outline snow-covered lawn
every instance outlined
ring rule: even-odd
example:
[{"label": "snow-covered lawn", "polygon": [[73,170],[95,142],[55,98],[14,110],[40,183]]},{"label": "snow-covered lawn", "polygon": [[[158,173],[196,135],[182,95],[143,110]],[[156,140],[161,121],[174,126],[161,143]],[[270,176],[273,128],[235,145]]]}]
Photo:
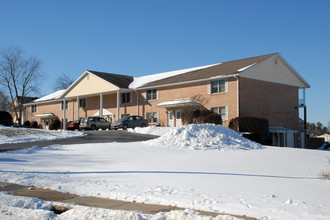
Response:
[{"label": "snow-covered lawn", "polygon": [[65,131],[54,131],[39,129],[25,128],[21,128],[7,127],[0,125],[0,144],[17,143],[27,142],[38,141],[53,140],[67,138],[77,137],[85,135],[83,132]]},{"label": "snow-covered lawn", "polygon": [[[257,217],[261,219],[330,219],[330,181],[322,180],[318,174],[330,168],[328,163],[330,156],[330,151],[308,150],[262,146],[246,140],[230,130],[221,126],[207,125],[193,125],[176,129],[153,128],[138,129],[132,132],[150,133],[157,132],[164,134],[161,138],[145,142],[71,145],[64,146],[60,145],[43,148],[36,147],[22,150],[0,153],[0,181],[31,185],[87,196],[93,196],[131,201],[178,206],[191,209],[229,213]],[[0,213],[9,213],[3,210],[15,208],[10,206],[11,202],[17,204],[7,196],[5,204],[0,204]],[[5,195],[1,193],[0,200],[4,200]],[[201,217],[193,214],[191,218]]]}]

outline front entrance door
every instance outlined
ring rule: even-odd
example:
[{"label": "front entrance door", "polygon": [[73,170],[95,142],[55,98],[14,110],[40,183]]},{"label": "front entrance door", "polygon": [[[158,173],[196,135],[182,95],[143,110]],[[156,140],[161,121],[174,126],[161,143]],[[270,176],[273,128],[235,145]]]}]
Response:
[{"label": "front entrance door", "polygon": [[181,110],[177,110],[175,111],[176,117],[176,127],[180,127],[182,123],[181,120]]},{"label": "front entrance door", "polygon": [[174,111],[172,110],[170,111],[168,111],[168,126],[170,127],[174,127]]}]

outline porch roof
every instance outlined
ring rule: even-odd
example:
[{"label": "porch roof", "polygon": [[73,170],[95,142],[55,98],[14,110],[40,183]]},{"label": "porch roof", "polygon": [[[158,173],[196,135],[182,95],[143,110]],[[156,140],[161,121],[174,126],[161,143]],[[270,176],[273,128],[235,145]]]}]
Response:
[{"label": "porch roof", "polygon": [[180,107],[188,105],[200,105],[200,103],[192,99],[179,99],[181,100],[176,100],[164,102],[160,103],[155,106],[158,108],[163,108],[176,107]]},{"label": "porch roof", "polygon": [[[102,115],[105,116],[113,116],[114,114],[103,108],[102,111]],[[92,116],[99,116],[100,111],[99,110]]]},{"label": "porch roof", "polygon": [[57,116],[53,113],[45,113],[43,114],[35,115],[34,118],[42,118],[40,119],[47,118],[57,118]]}]

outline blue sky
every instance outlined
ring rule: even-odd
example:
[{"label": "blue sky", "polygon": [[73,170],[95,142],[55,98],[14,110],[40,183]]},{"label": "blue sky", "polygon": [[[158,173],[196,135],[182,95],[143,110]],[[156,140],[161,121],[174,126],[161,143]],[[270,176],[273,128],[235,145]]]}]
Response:
[{"label": "blue sky", "polygon": [[278,52],[311,84],[311,88],[306,90],[308,110],[308,121],[313,122],[321,121],[326,126],[330,118],[330,1],[326,0],[305,1],[301,0],[279,1],[249,0],[171,0],[91,1],[33,0],[35,1],[0,0],[0,47],[17,46],[23,48],[27,55],[37,55],[43,62],[42,70],[45,76],[43,82],[40,86],[41,94],[53,93],[52,85],[59,74],[68,74],[77,79],[86,69],[137,76],[210,64]]}]

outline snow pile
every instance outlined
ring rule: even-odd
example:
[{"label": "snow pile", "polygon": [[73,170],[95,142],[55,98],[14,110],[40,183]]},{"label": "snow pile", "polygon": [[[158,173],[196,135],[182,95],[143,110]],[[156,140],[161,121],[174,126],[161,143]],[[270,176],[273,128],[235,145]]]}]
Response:
[{"label": "snow pile", "polygon": [[239,150],[260,149],[264,147],[259,144],[242,137],[236,132],[232,130],[220,125],[208,124],[192,124],[174,129],[166,133],[159,138],[147,141],[148,144],[156,146],[163,145],[170,147],[199,149],[203,150],[212,149],[227,151],[225,150]]},{"label": "snow pile", "polygon": [[37,129],[27,128],[17,128],[0,126],[0,144],[19,143],[24,142],[43,141],[48,140],[52,140],[68,138],[84,136],[85,135],[83,132],[65,131],[61,131]]},{"label": "snow pile", "polygon": [[126,219],[149,220],[170,220],[174,219],[189,220],[233,220],[240,219],[226,215],[219,215],[216,217],[212,217],[200,215],[199,213],[191,210],[179,210],[175,211],[165,212],[156,213],[155,215],[145,214],[135,211],[113,210],[97,208],[80,207],[76,207],[60,215],[58,219],[108,219],[113,220],[122,219]]},{"label": "snow pile", "polygon": [[173,128],[171,127],[164,127],[150,126],[148,127],[143,127],[145,128],[139,127],[137,127],[133,129],[128,129],[129,132],[134,133],[148,134],[153,135],[160,136],[165,134],[173,130]]},{"label": "snow pile", "polygon": [[145,214],[135,211],[114,210],[108,209],[77,206],[69,204],[64,204],[65,207],[70,205],[71,209],[59,215],[57,215],[51,211],[52,204],[58,204],[63,205],[62,203],[56,203],[44,201],[36,198],[9,195],[2,192],[0,194],[0,219],[46,219],[50,220],[53,219],[62,220],[79,219],[83,220],[102,219],[112,219],[114,220],[119,219],[160,220],[172,219],[207,220],[232,220],[239,219],[226,215],[219,215],[214,218],[202,215],[190,209],[156,213],[155,215]]}]

